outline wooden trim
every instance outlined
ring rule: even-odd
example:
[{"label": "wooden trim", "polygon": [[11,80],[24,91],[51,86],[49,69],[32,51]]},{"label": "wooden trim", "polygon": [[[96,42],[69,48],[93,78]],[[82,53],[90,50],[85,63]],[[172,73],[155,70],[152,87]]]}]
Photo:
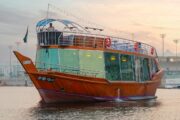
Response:
[{"label": "wooden trim", "polygon": [[[56,78],[60,78],[74,80],[75,81],[86,82],[96,84],[109,84],[109,82],[108,81],[104,79],[104,81],[91,81],[90,78],[92,77],[87,77],[87,79],[83,79],[83,77],[81,78],[75,78],[80,76],[73,75],[76,77],[71,77],[71,76],[67,74],[68,75],[60,75],[52,74],[37,72],[32,72],[28,74],[30,74],[39,76],[40,75],[51,76]],[[97,77],[96,79],[98,79]]]}]

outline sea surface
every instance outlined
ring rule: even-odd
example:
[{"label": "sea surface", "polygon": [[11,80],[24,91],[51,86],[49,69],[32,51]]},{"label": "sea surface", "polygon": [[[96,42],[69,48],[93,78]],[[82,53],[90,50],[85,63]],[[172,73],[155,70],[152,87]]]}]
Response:
[{"label": "sea surface", "polygon": [[180,120],[180,89],[158,89],[157,94],[158,98],[156,100],[142,101],[134,102],[136,101],[126,102],[108,102],[86,103],[80,103],[58,104],[44,104],[40,102],[40,98],[38,93],[34,87],[0,87],[0,120]]}]

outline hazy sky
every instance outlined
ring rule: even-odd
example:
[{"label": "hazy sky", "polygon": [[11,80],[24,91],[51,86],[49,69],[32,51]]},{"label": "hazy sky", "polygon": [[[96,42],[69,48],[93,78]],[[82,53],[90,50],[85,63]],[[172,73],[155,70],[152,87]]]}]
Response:
[{"label": "hazy sky", "polygon": [[[35,24],[40,20],[46,17],[46,14],[48,3],[54,5],[50,7],[51,17],[62,17],[66,14],[56,8],[59,8],[75,15],[85,20],[93,22],[99,24],[108,28],[112,28],[115,30],[124,31],[125,33],[119,33],[120,36],[127,32],[135,34],[135,40],[139,40],[152,45],[156,47],[161,56],[162,42],[160,35],[162,33],[166,33],[165,43],[165,47],[166,55],[175,55],[175,45],[173,42],[174,39],[180,39],[180,4],[180,0],[98,0],[100,1],[94,0],[0,0],[0,37],[1,41],[0,46],[0,56],[1,54],[0,64],[4,64],[9,62],[9,51],[8,46],[12,45],[14,50],[17,48],[15,42],[20,41],[21,43],[19,48],[21,52],[29,56],[34,58],[36,49],[36,41]],[[29,29],[28,44],[24,44],[22,41],[28,25],[29,25]],[[128,34],[127,37],[131,38],[131,34]],[[180,44],[179,46],[178,46],[180,51]],[[15,61],[15,58],[12,59]]]}]

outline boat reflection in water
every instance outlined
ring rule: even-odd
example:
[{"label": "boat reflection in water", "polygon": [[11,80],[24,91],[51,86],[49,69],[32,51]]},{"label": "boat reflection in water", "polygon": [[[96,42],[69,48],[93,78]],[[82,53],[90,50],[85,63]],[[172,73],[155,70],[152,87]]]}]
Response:
[{"label": "boat reflection in water", "polygon": [[[150,99],[152,100],[133,101],[115,102],[116,101],[106,102],[97,102],[71,103],[67,103],[49,104],[39,103],[39,108],[37,109],[32,108],[33,117],[36,118],[47,119],[50,118],[44,115],[46,114],[55,118],[79,120],[87,119],[102,120],[110,120],[133,119],[133,118],[143,120],[146,118],[148,118],[151,116],[143,116],[143,114],[152,112],[152,110],[151,108],[160,106],[160,103],[154,99]],[[139,115],[137,114],[142,115],[138,117],[134,114]]]},{"label": "boat reflection in water", "polygon": [[84,119],[91,120],[89,119],[98,120],[179,120],[180,116],[179,111],[180,111],[180,107],[179,97],[180,99],[179,89],[158,89],[157,92],[158,99],[147,100],[135,101],[131,101],[117,102],[113,101],[107,102],[88,102],[82,103],[78,102],[74,103],[55,103],[47,104],[43,102],[39,102],[40,98],[38,93],[34,87],[0,87],[0,93],[1,97],[0,102],[0,120],[50,120],[48,119],[57,120],[86,120]]}]

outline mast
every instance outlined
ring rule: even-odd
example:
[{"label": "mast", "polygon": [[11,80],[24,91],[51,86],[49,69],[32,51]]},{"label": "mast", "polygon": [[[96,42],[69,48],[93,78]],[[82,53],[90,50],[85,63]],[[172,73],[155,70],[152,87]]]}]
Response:
[{"label": "mast", "polygon": [[47,13],[46,18],[47,20],[49,16],[49,8],[50,4],[48,3]]},{"label": "mast", "polygon": [[[47,21],[49,16],[49,8],[50,4],[48,3],[47,13],[46,18],[46,23],[47,25]],[[45,37],[45,44],[47,44],[46,34]]]}]

